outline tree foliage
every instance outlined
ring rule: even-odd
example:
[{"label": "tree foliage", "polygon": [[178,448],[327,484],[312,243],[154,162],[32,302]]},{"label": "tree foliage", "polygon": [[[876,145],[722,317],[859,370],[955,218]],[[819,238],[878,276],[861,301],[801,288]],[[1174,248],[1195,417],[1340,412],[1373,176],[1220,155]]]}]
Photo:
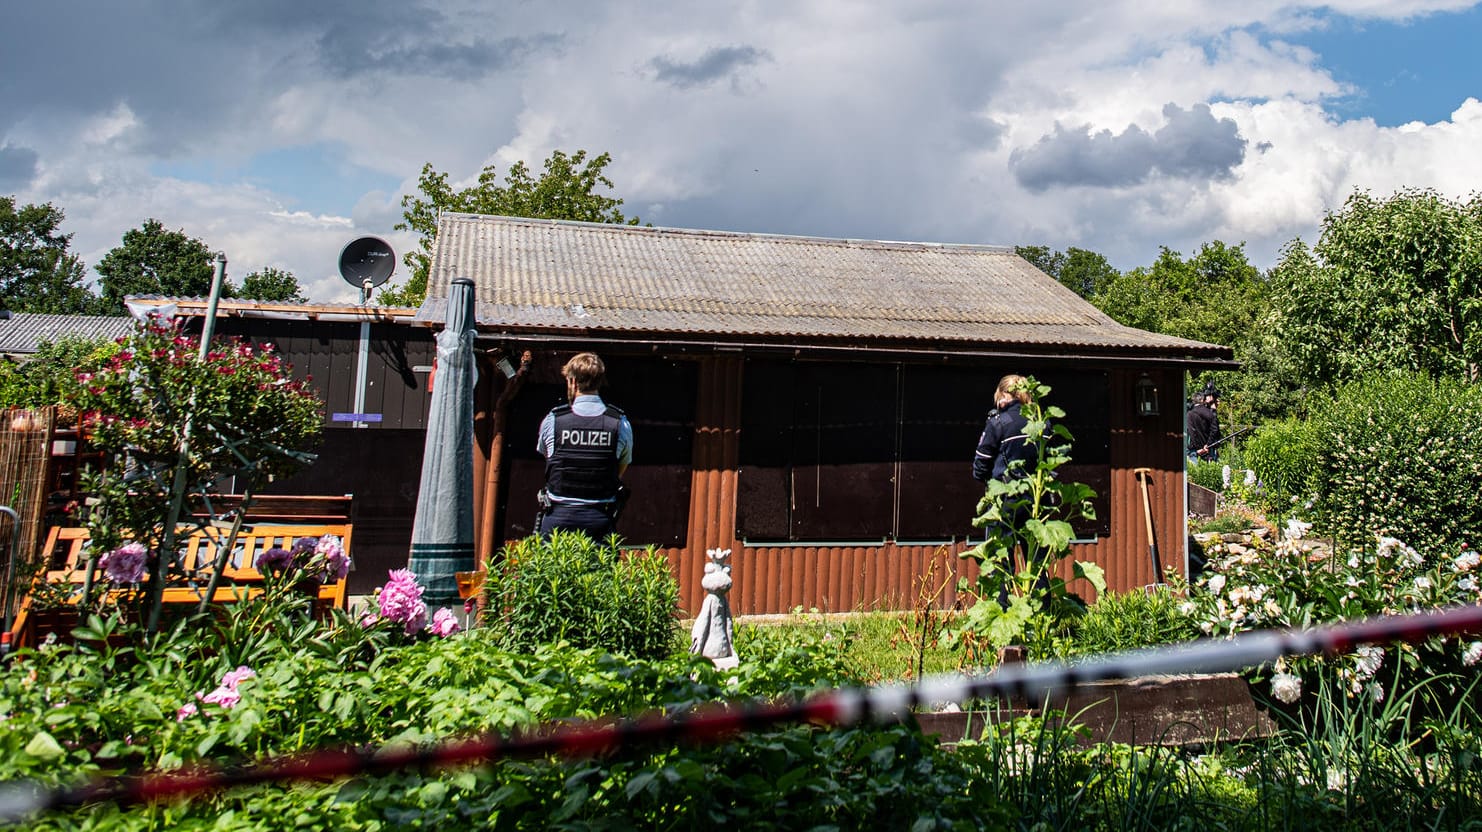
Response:
[{"label": "tree foliage", "polygon": [[242,299],[275,302],[305,302],[306,298],[295,276],[291,271],[270,267],[266,267],[248,275],[243,281],[241,287],[233,291],[233,295]]},{"label": "tree foliage", "polygon": [[1339,211],[1326,215],[1317,244],[1310,249],[1299,239],[1290,243],[1272,276],[1279,286],[1276,323],[1282,340],[1298,360],[1293,364],[1304,382],[1323,385],[1355,379],[1370,371],[1415,371],[1478,380],[1482,357],[1482,196],[1461,204],[1429,190],[1409,189],[1380,200],[1365,192],[1354,192]]},{"label": "tree foliage", "polygon": [[1266,303],[1268,286],[1261,272],[1248,262],[1243,245],[1229,246],[1219,240],[1203,244],[1194,256],[1186,260],[1181,254],[1164,246],[1152,267],[1134,269],[1099,287],[1091,299],[1099,308],[1123,324],[1163,334],[1235,347],[1245,340]]},{"label": "tree foliage", "polygon": [[201,297],[209,294],[214,276],[213,253],[202,241],[189,237],[182,231],[168,231],[159,220],[149,219],[141,227],[124,232],[121,245],[109,251],[94,267],[101,276],[102,295],[108,311],[114,314],[124,313],[124,297],[132,295],[162,295],[180,297]]},{"label": "tree foliage", "polygon": [[80,258],[69,252],[71,236],[58,231],[65,213],[49,203],[17,206],[13,197],[0,197],[0,306],[10,311],[55,314],[87,314],[100,311],[99,299],[88,290],[84,282],[85,268]]},{"label": "tree foliage", "polygon": [[1113,281],[1121,275],[1102,254],[1073,246],[1062,252],[1053,250],[1046,246],[1015,246],[1016,253],[1044,272],[1052,276],[1083,298],[1091,298],[1099,288]]},{"label": "tree foliage", "polygon": [[1100,309],[1124,325],[1173,336],[1229,346],[1245,368],[1243,372],[1207,373],[1191,381],[1191,386],[1199,386],[1212,380],[1222,389],[1225,417],[1242,422],[1285,413],[1291,406],[1293,385],[1284,354],[1267,336],[1264,322],[1271,305],[1270,280],[1248,261],[1243,244],[1231,246],[1219,240],[1203,244],[1194,256],[1187,258],[1165,246],[1152,266],[1136,268],[1100,285],[1090,299]]},{"label": "tree foliage", "polygon": [[495,166],[485,166],[476,185],[457,191],[448,182],[448,176],[425,163],[417,184],[421,195],[403,196],[404,221],[394,227],[399,230],[411,230],[420,234],[418,249],[404,254],[403,263],[412,271],[406,285],[388,288],[380,293],[381,305],[417,306],[425,295],[439,215],[442,211],[636,225],[639,218],[626,218],[620,210],[623,200],[598,192],[600,188],[611,189],[614,183],[602,172],[611,161],[610,153],[602,153],[588,160],[585,149],[569,155],[557,149],[544,163],[542,173],[536,178],[522,160],[511,166],[500,185]]}]

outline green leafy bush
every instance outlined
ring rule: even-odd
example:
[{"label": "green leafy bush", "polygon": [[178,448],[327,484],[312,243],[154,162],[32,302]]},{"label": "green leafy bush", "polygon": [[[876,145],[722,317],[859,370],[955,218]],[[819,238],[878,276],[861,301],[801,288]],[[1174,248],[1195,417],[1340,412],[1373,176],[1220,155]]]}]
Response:
[{"label": "green leafy bush", "polygon": [[[1346,385],[1312,410],[1314,415],[1307,429],[1288,431],[1293,459],[1277,464],[1278,455],[1268,453],[1263,462],[1273,479],[1291,489],[1306,484],[1311,491],[1300,499],[1312,499],[1311,519],[1319,531],[1349,543],[1361,543],[1375,533],[1388,534],[1422,550],[1443,549],[1482,533],[1482,502],[1475,497],[1482,484],[1482,386],[1412,374],[1372,377]],[[1311,472],[1304,481],[1300,471]]]},{"label": "green leafy bush", "polygon": [[1259,505],[1280,522],[1293,511],[1294,503],[1299,504],[1316,492],[1315,473],[1320,466],[1324,447],[1322,425],[1316,420],[1288,419],[1263,425],[1245,440],[1243,451],[1245,464],[1254,471],[1262,484],[1263,496]]},{"label": "green leafy bush", "polygon": [[0,407],[42,407],[61,403],[64,391],[72,387],[78,367],[111,355],[122,349],[117,343],[104,339],[90,339],[78,336],[68,336],[53,342],[41,342],[32,356],[22,364],[0,362]]},{"label": "green leafy bush", "polygon": [[[1197,757],[1178,750],[1084,743],[1081,731],[1061,720],[1015,719],[949,752],[912,722],[846,726],[755,724],[710,743],[631,743],[589,755],[498,756],[484,764],[337,779],[255,784],[134,806],[97,802],[33,814],[11,829],[46,830],[487,828],[492,829],[690,829],[723,824],[748,829],[1061,829],[1476,828],[1482,821],[1478,712],[1473,707],[1427,727],[1433,735],[1422,745],[1387,742],[1385,734],[1353,730],[1340,746],[1332,733],[1284,736],[1254,745],[1225,744]],[[686,653],[647,663],[603,651],[548,644],[527,653],[503,650],[488,627],[443,638],[408,638],[396,622],[313,621],[284,593],[115,649],[105,637],[20,652],[0,669],[0,784],[26,779],[51,787],[138,771],[185,770],[199,762],[230,768],[257,758],[335,748],[421,747],[490,730],[502,735],[571,720],[689,709],[697,705],[795,694],[844,681],[837,639],[812,631],[767,633],[754,642],[739,633],[743,667],[725,671]],[[228,676],[235,680],[231,698],[217,695]],[[128,625],[99,621],[86,629],[109,630]]]},{"label": "green leafy bush", "polygon": [[1188,463],[1186,473],[1188,481],[1202,487],[1217,492],[1224,491],[1223,475],[1224,463],[1208,461],[1194,461]]},{"label": "green leafy bush", "polygon": [[616,546],[597,542],[580,533],[556,531],[547,540],[535,535],[507,545],[500,562],[491,568],[486,585],[487,600],[486,622],[494,627],[510,650],[530,650],[537,646],[564,641],[576,647],[600,648],[638,658],[663,658],[680,644],[677,624],[678,586],[665,559],[652,550],[622,553]]},{"label": "green leafy bush", "polygon": [[1197,638],[1200,630],[1180,608],[1182,600],[1168,585],[1160,585],[1149,591],[1139,589],[1124,593],[1107,593],[1100,596],[1079,621],[1068,644],[1070,655],[1089,655],[1177,643]]}]

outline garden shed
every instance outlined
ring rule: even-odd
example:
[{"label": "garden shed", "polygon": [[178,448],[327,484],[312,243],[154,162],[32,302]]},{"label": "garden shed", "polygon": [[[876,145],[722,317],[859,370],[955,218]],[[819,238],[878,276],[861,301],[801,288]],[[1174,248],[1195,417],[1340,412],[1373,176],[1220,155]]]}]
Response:
[{"label": "garden shed", "polygon": [[955,601],[954,574],[969,574],[956,556],[976,535],[970,520],[983,487],[970,477],[970,463],[998,378],[1009,372],[1032,375],[1054,387],[1047,402],[1063,408],[1076,441],[1067,476],[1097,489],[1097,519],[1079,526],[1073,557],[1103,565],[1111,588],[1125,590],[1153,582],[1142,496],[1134,470],[1148,467],[1152,523],[1163,564],[1183,567],[1186,559],[1183,461],[1184,371],[1233,366],[1230,349],[1123,327],[1014,253],[1012,248],[818,238],[628,226],[448,213],[440,218],[426,301],[414,321],[440,327],[453,278],[474,280],[482,366],[476,405],[477,554],[484,559],[532,529],[544,465],[534,446],[539,419],[565,396],[558,368],[575,351],[595,350],[608,366],[607,400],[625,409],[635,428],[635,456],[626,478],[634,493],[618,529],[628,543],[657,546],[676,569],[686,610],[697,609],[706,549],[732,549],[734,610],[743,614],[784,612],[797,607],[833,611],[912,606],[922,594],[946,605]]}]

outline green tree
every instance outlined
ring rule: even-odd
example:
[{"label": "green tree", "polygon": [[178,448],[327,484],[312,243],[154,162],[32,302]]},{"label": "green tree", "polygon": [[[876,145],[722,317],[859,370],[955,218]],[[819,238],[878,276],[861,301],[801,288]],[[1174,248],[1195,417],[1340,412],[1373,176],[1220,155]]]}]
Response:
[{"label": "green tree", "polygon": [[1084,298],[1090,299],[1099,288],[1115,280],[1120,274],[1102,254],[1072,246],[1063,252],[1051,250],[1048,246],[1015,246],[1016,253]]},{"label": "green tree", "polygon": [[75,374],[78,368],[88,362],[101,360],[116,353],[120,348],[115,342],[105,339],[91,339],[80,336],[65,336],[54,342],[44,341],[38,344],[36,352],[25,362],[17,364],[0,360],[0,407],[20,407],[35,408],[58,404],[62,401],[63,393],[75,386]]},{"label": "green tree", "polygon": [[56,314],[87,314],[101,311],[100,300],[84,286],[85,269],[81,259],[68,251],[72,235],[58,232],[65,213],[49,203],[39,205],[31,204],[18,207],[13,197],[0,197],[0,305],[11,311]]},{"label": "green tree", "polygon": [[523,161],[513,164],[500,185],[494,165],[484,167],[475,186],[455,191],[448,183],[448,176],[425,163],[417,185],[421,195],[403,196],[404,221],[394,227],[399,230],[413,230],[420,235],[418,250],[405,253],[402,261],[412,272],[405,285],[390,287],[380,293],[379,303],[392,306],[419,306],[425,295],[439,212],[445,211],[536,218],[637,225],[639,219],[625,217],[620,210],[623,200],[597,192],[599,188],[612,189],[613,183],[603,172],[612,159],[607,152],[588,160],[585,149],[568,155],[557,149],[544,163],[541,176],[535,178]]},{"label": "green tree", "polygon": [[294,275],[291,271],[270,267],[265,267],[248,275],[243,281],[241,287],[231,292],[236,298],[275,302],[305,302],[306,298]]},{"label": "green tree", "polygon": [[187,236],[181,231],[168,231],[159,220],[149,219],[139,228],[124,232],[121,245],[109,251],[95,267],[100,275],[104,302],[111,313],[123,314],[124,298],[131,295],[161,295],[177,297],[199,297],[209,295],[214,276],[213,253],[202,241]]},{"label": "green tree", "polygon": [[1203,244],[1197,254],[1185,261],[1181,254],[1164,246],[1152,267],[1134,269],[1098,287],[1091,299],[1096,306],[1123,324],[1154,332],[1235,347],[1248,337],[1257,318],[1264,312],[1268,301],[1267,281],[1257,268],[1248,263],[1243,244],[1231,247],[1218,240]]},{"label": "green tree", "polygon": [[1282,341],[1295,355],[1294,367],[1302,381],[1318,386],[1358,379],[1370,371],[1413,371],[1478,380],[1482,359],[1482,196],[1463,203],[1449,200],[1430,190],[1407,189],[1380,200],[1361,190],[1351,195],[1341,209],[1325,216],[1318,241],[1311,250],[1299,239],[1289,244],[1272,276],[1279,287],[1275,323]]},{"label": "green tree", "polygon": [[1192,388],[1213,380],[1222,391],[1222,420],[1227,426],[1282,415],[1291,410],[1297,385],[1289,373],[1289,360],[1279,344],[1268,337],[1267,329],[1272,300],[1271,281],[1248,261],[1243,244],[1232,246],[1216,241],[1203,244],[1193,257],[1187,258],[1164,246],[1152,266],[1136,268],[1099,285],[1089,300],[1120,323],[1148,331],[1229,346],[1245,368],[1240,372],[1207,373],[1189,382]]}]

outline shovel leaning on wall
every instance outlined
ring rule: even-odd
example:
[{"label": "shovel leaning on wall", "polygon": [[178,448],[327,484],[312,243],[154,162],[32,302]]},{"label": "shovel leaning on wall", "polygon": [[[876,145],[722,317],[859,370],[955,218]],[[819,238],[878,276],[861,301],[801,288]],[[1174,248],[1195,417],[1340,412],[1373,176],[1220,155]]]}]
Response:
[{"label": "shovel leaning on wall", "polygon": [[1148,480],[1152,472],[1152,468],[1140,467],[1134,469],[1134,474],[1140,483],[1143,503],[1150,558],[1153,571],[1154,585],[1162,583],[1162,569],[1158,553],[1150,505],[1150,500],[1148,488]]}]

